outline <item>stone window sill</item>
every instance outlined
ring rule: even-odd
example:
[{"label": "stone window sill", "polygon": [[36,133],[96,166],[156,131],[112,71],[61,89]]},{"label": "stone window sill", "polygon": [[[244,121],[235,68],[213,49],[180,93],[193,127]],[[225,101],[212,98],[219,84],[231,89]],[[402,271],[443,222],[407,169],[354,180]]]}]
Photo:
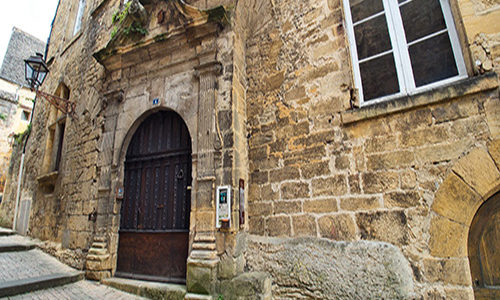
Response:
[{"label": "stone window sill", "polygon": [[36,178],[39,183],[42,184],[54,184],[58,176],[58,171],[54,171],[49,173],[41,175]]},{"label": "stone window sill", "polygon": [[345,125],[383,116],[416,108],[422,106],[448,101],[452,99],[481,92],[495,89],[499,87],[499,81],[496,73],[491,72],[486,74],[465,79],[446,86],[441,87],[414,95],[402,97],[388,101],[343,112],[341,115],[342,124]]}]

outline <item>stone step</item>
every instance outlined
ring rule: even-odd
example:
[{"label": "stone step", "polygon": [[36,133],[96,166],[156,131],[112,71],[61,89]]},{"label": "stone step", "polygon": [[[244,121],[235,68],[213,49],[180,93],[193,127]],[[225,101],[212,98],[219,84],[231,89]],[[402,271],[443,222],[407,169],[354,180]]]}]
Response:
[{"label": "stone step", "polygon": [[106,243],[102,242],[93,242],[92,244],[92,248],[101,249],[105,249],[106,247]]},{"label": "stone step", "polygon": [[102,249],[90,248],[88,254],[93,255],[106,255],[107,253],[106,249]]},{"label": "stone step", "polygon": [[105,237],[101,237],[97,236],[95,237],[94,238],[94,242],[106,243],[104,242],[106,242],[106,238]]},{"label": "stone step", "polygon": [[184,299],[187,300],[212,300],[213,298],[213,297],[209,295],[205,295],[199,294],[187,293]]},{"label": "stone step", "polygon": [[215,250],[216,248],[216,244],[214,243],[207,243],[197,242],[196,245],[196,249],[201,250]]},{"label": "stone step", "polygon": [[0,253],[9,252],[27,251],[31,250],[35,248],[35,244],[0,244]]},{"label": "stone step", "polygon": [[0,297],[7,297],[21,294],[34,291],[51,288],[71,283],[82,280],[84,277],[84,272],[72,272],[70,273],[58,273],[46,275],[35,277],[3,282],[0,282]]},{"label": "stone step", "polygon": [[215,243],[216,239],[214,235],[212,234],[197,234],[195,237],[194,241],[198,243]]},{"label": "stone step", "polygon": [[16,234],[13,230],[1,227],[0,228],[0,236],[8,236]]},{"label": "stone step", "polygon": [[104,261],[108,259],[109,259],[110,255],[109,254],[101,255],[96,255],[88,254],[87,256],[87,260],[90,261]]},{"label": "stone step", "polygon": [[113,277],[111,278],[103,279],[101,283],[126,292],[136,295],[152,299],[177,299],[181,300],[185,298],[186,292],[186,286],[177,284],[165,283],[146,281],[137,280],[122,278]]}]

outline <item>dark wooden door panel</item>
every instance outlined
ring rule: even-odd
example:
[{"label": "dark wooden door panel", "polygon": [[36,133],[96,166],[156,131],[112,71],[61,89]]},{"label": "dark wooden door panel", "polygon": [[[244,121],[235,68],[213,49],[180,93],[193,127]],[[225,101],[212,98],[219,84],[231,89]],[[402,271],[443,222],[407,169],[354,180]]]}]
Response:
[{"label": "dark wooden door panel", "polygon": [[137,130],[132,139],[127,151],[124,182],[125,186],[124,200],[122,204],[118,256],[117,275],[121,276],[175,282],[185,281],[186,263],[188,252],[190,205],[190,192],[187,188],[191,183],[191,140],[186,126],[180,117],[172,112],[159,112],[149,117]]},{"label": "dark wooden door panel", "polygon": [[119,239],[119,245],[120,253],[118,257],[117,268],[117,275],[120,276],[139,279],[148,279],[169,282],[184,282],[186,274],[186,262],[188,251],[188,232],[120,232]]}]

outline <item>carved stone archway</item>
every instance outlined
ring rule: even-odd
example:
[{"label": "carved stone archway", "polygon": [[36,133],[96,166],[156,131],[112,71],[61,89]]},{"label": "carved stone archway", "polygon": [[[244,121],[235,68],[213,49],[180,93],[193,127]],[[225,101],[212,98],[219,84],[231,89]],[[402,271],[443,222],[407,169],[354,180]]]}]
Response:
[{"label": "carved stone archway", "polygon": [[484,202],[500,190],[500,139],[489,142],[487,149],[478,147],[474,149],[458,161],[444,180],[436,194],[431,209],[432,216],[430,228],[429,251],[432,257],[444,264],[454,265],[454,278],[443,278],[447,283],[460,285],[472,288],[473,284],[469,264],[468,239],[471,225],[478,210]]}]

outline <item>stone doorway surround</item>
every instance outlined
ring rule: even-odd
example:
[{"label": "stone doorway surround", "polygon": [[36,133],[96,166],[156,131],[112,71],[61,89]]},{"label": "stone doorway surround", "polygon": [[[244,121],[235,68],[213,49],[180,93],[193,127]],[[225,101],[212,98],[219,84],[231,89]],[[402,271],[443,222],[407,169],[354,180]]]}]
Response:
[{"label": "stone doorway surround", "polygon": [[443,273],[447,274],[430,279],[436,281],[444,281],[448,284],[462,286],[470,299],[474,299],[473,286],[468,255],[468,240],[470,228],[475,215],[481,205],[493,195],[500,190],[500,138],[489,142],[486,148],[478,147],[473,149],[456,163],[444,180],[436,194],[431,209],[432,216],[429,233],[429,251],[431,258],[425,261],[425,268],[429,270],[435,270],[436,274]]},{"label": "stone doorway surround", "polygon": [[[133,46],[119,46],[112,40],[105,49],[100,50],[94,56],[105,67],[108,74],[107,90],[103,91],[104,131],[101,142],[101,150],[98,162],[99,175],[98,207],[94,243],[87,258],[87,278],[102,279],[113,275],[116,269],[121,200],[117,199],[117,190],[123,186],[125,156],[127,148],[136,129],[149,115],[160,110],[172,110],[181,116],[188,128],[192,141],[192,185],[189,252],[187,267],[187,292],[209,295],[215,293],[216,268],[219,261],[216,250],[215,225],[215,207],[216,161],[220,155],[220,141],[216,131],[215,118],[217,81],[222,69],[222,63],[218,61],[217,38],[222,25],[199,11],[182,10],[191,14],[192,18],[179,27],[167,25],[168,31]],[[170,9],[176,9],[180,2],[172,1],[167,4]]]}]

